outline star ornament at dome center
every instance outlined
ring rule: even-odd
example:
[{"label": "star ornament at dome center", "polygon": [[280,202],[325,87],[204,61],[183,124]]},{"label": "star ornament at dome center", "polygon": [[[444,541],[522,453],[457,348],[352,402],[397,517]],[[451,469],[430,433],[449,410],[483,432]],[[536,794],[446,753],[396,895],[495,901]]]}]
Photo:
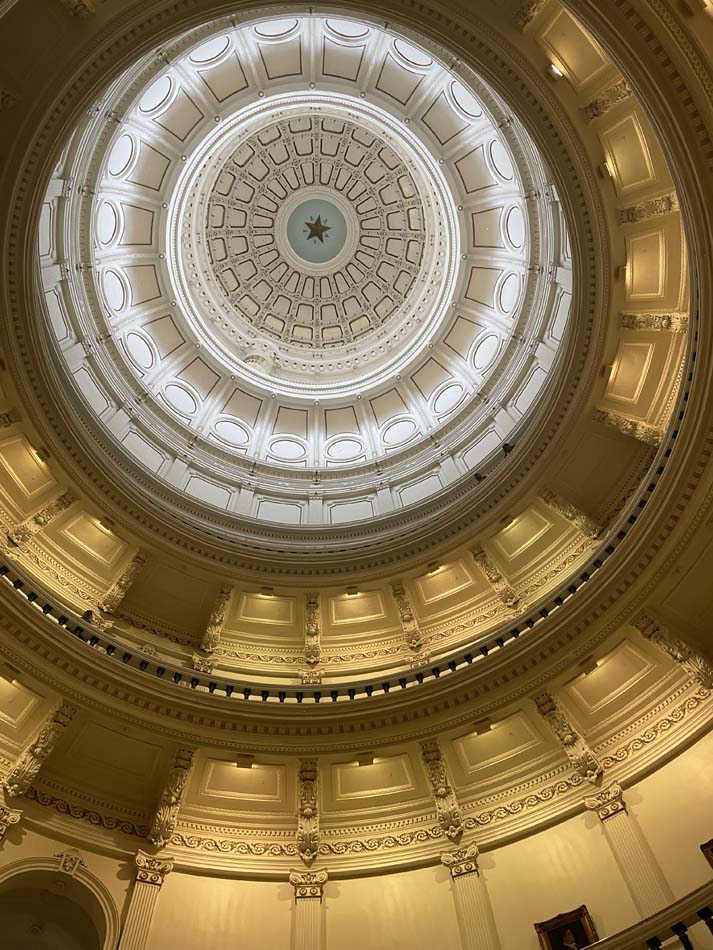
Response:
[{"label": "star ornament at dome center", "polygon": [[323,244],[326,232],[332,227],[321,221],[321,217],[319,214],[316,219],[317,220],[304,222],[309,231],[307,240],[317,239]]}]

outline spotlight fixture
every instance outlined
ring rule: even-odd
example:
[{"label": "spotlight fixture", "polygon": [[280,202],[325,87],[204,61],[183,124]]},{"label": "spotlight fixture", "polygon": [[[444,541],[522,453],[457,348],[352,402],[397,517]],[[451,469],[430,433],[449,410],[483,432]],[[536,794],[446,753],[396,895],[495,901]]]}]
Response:
[{"label": "spotlight fixture", "polygon": [[235,764],[237,768],[246,769],[253,769],[255,762],[255,755],[247,754],[237,753],[235,760]]},{"label": "spotlight fixture", "polygon": [[555,63],[551,62],[548,67],[547,71],[549,76],[554,79],[560,79],[564,77],[564,73]]},{"label": "spotlight fixture", "polygon": [[474,730],[477,735],[481,735],[489,732],[492,728],[492,723],[490,719],[486,718],[474,723]]},{"label": "spotlight fixture", "polygon": [[374,752],[365,752],[357,754],[356,761],[358,766],[366,766],[373,765],[375,761],[375,756]]},{"label": "spotlight fixture", "polygon": [[586,675],[592,672],[598,668],[598,662],[593,656],[589,655],[581,660],[578,665],[580,670],[583,675]]}]

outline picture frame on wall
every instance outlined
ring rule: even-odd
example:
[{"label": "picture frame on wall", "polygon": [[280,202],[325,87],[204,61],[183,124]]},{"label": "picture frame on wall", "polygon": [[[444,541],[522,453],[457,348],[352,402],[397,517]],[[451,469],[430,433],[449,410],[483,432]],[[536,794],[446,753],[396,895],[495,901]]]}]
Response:
[{"label": "picture frame on wall", "polygon": [[713,839],[712,839],[700,845],[700,849],[710,865],[713,869]]},{"label": "picture frame on wall", "polygon": [[575,909],[561,914],[544,922],[534,924],[542,950],[579,950],[579,948],[587,947],[598,940],[597,931],[585,904]]}]

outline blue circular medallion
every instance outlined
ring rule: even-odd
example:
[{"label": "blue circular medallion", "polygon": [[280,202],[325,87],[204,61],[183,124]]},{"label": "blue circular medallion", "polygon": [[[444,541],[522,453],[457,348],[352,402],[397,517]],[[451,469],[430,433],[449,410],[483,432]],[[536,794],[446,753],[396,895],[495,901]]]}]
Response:
[{"label": "blue circular medallion", "polygon": [[345,245],[347,234],[347,224],[342,212],[330,201],[319,198],[305,200],[295,208],[290,215],[287,224],[287,239],[293,252],[308,263],[317,264],[327,263],[338,255]]}]

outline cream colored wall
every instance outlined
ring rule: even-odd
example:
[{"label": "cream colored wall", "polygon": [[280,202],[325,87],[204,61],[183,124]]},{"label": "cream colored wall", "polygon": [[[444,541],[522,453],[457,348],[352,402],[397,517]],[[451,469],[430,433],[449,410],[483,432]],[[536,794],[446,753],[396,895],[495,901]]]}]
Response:
[{"label": "cream colored wall", "polygon": [[285,950],[289,947],[293,895],[292,887],[287,883],[246,881],[234,879],[219,879],[174,872],[167,876],[160,894],[148,942],[149,950],[211,950],[222,947],[228,948],[251,947],[267,950]]},{"label": "cream colored wall", "polygon": [[711,879],[713,872],[700,851],[700,844],[713,838],[713,733],[710,733],[663,768],[656,771],[627,792],[626,799],[641,828],[655,853],[676,897],[680,898]]},{"label": "cream colored wall", "polygon": [[347,950],[358,945],[361,950],[432,950],[460,950],[461,946],[455,909],[452,897],[449,873],[443,866],[377,877],[360,878],[329,883],[325,890],[327,909],[327,950]]}]

